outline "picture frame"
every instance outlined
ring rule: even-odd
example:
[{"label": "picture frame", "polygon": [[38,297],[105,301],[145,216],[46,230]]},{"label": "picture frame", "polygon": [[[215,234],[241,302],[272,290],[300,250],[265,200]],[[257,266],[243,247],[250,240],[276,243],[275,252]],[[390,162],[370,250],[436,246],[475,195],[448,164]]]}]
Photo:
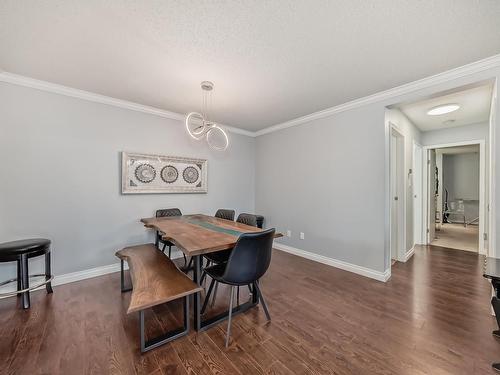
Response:
[{"label": "picture frame", "polygon": [[122,152],[121,165],[122,194],[157,194],[180,193],[207,193],[207,173],[208,163],[206,159],[193,158],[140,153]]}]

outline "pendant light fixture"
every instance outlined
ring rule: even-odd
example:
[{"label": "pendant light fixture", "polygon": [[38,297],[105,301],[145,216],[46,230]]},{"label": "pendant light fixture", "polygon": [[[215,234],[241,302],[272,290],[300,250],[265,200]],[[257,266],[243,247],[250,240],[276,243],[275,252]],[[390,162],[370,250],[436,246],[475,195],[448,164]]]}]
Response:
[{"label": "pendant light fixture", "polygon": [[207,81],[201,82],[202,96],[202,109],[201,113],[197,112],[192,112],[187,115],[185,121],[186,129],[189,135],[196,140],[200,140],[205,137],[210,148],[218,151],[222,151],[226,150],[229,144],[229,140],[226,131],[214,122],[209,120],[212,97],[211,97],[214,86],[213,82]]}]

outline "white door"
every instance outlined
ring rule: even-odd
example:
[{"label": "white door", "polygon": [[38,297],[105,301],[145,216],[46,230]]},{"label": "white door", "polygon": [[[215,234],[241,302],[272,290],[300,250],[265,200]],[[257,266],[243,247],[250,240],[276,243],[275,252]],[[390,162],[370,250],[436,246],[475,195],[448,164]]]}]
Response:
[{"label": "white door", "polygon": [[427,244],[430,244],[435,238],[436,211],[436,153],[434,149],[428,150],[428,193],[427,195],[428,199],[428,203],[427,234],[428,232],[427,240]]},{"label": "white door", "polygon": [[422,233],[423,220],[422,213],[422,178],[423,178],[422,174],[423,170],[422,166],[423,158],[423,151],[421,146],[417,144],[413,144],[413,178],[412,187],[413,199],[414,221],[414,243],[419,244],[423,244]]},{"label": "white door", "polygon": [[398,194],[399,191],[398,186],[399,176],[398,169],[398,137],[393,130],[391,131],[390,152],[390,179],[391,201],[391,259],[398,259],[399,235],[399,225],[400,221],[399,214],[399,208],[400,200]]}]

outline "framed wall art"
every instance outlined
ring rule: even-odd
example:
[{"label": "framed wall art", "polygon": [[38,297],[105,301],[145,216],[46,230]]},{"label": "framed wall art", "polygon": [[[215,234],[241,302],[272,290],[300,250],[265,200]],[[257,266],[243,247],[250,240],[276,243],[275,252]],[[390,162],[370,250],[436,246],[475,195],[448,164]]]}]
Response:
[{"label": "framed wall art", "polygon": [[146,154],[122,152],[122,194],[169,193],[207,193],[207,159],[202,159]]}]

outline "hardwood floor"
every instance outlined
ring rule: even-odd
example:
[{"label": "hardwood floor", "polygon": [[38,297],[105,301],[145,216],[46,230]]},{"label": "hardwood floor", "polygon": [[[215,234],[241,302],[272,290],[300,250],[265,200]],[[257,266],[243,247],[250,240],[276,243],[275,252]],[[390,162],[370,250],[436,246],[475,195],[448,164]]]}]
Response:
[{"label": "hardwood floor", "polygon": [[479,246],[479,229],[478,225],[469,225],[465,228],[462,224],[446,223],[441,226],[440,230],[436,230],[436,239],[432,241],[431,245],[469,251],[477,253]]},{"label": "hardwood floor", "polygon": [[[142,355],[138,349],[138,314],[126,315],[130,294],[120,294],[119,273],[56,287],[52,296],[39,291],[32,294],[32,308],[28,311],[21,311],[15,298],[0,300],[0,374],[11,374],[312,374],[492,374],[491,361],[500,360],[500,343],[490,335],[496,324],[490,313],[490,285],[482,276],[483,258],[469,252],[432,247],[419,247],[410,261],[393,265],[391,281],[383,283],[284,253],[275,250],[270,271],[261,282],[273,320],[268,324],[260,307],[234,318],[231,346],[224,350],[225,324],[199,334],[195,333]],[[180,323],[180,303],[156,308],[146,315],[150,336]],[[227,302],[227,291],[220,287],[215,310],[223,309]]]}]

